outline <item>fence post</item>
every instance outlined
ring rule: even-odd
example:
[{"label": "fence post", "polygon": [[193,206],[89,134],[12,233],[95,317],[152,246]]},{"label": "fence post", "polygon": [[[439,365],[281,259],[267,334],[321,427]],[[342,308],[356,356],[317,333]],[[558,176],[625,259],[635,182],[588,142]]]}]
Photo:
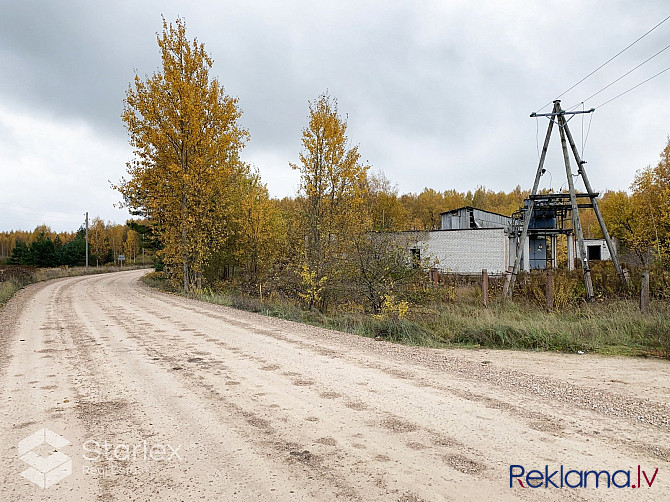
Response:
[{"label": "fence post", "polygon": [[643,271],[641,279],[641,285],[640,308],[641,312],[645,314],[649,312],[649,271]]},{"label": "fence post", "polygon": [[553,272],[548,269],[546,279],[546,305],[548,312],[552,311],[554,307],[554,279]]},{"label": "fence post", "polygon": [[482,302],[484,307],[487,308],[488,306],[488,276],[487,269],[483,269],[482,272],[481,282],[482,292]]}]

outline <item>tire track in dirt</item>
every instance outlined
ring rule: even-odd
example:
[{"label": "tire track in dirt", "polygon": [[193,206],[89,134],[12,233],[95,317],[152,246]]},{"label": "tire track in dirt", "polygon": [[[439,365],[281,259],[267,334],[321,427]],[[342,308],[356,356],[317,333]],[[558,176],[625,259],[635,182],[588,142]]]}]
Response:
[{"label": "tire track in dirt", "polygon": [[[497,409],[527,421],[530,428],[545,433],[539,436],[539,441],[549,443],[549,450],[557,447],[552,440],[547,438],[546,434],[561,437],[561,427],[556,420],[539,413],[521,409],[508,403],[489,397],[482,397],[469,391],[459,390],[442,386],[436,386],[426,382],[424,377],[421,381],[416,381],[413,372],[386,367],[377,363],[364,363],[363,366],[384,372],[396,379],[403,380],[414,386],[440,388],[469,401],[480,401],[486,409]],[[216,331],[216,326],[197,331],[184,331],[189,324],[182,320],[189,314],[180,308],[181,315],[179,319],[170,319],[169,315],[161,315],[162,320],[168,319],[182,329],[181,336],[172,337],[171,342],[178,342],[188,346],[188,336],[194,333],[209,342],[228,347],[234,355],[240,356],[244,359],[254,360],[260,364],[267,363],[267,359],[243,350],[237,347],[232,347],[211,335],[212,331]],[[457,470],[485,472],[486,468],[462,468],[477,462],[460,452],[441,455],[441,459]],[[253,323],[243,322],[226,322],[225,326],[235,326],[244,330],[251,336],[259,331]],[[283,335],[275,331],[261,330],[261,335],[296,345],[290,335]],[[448,437],[445,442],[443,436],[432,434],[438,438],[432,441],[424,441],[432,446],[447,444],[452,447],[459,443]],[[314,349],[313,343],[298,341],[296,349]],[[328,357],[332,358],[339,352],[327,348],[325,352]],[[409,444],[413,446],[424,444],[410,439]],[[389,457],[385,455],[380,455],[378,461],[384,462]],[[313,352],[320,355],[324,351],[317,347]],[[295,372],[290,372],[288,376],[295,377],[301,376]],[[220,319],[221,316],[211,315],[207,318]],[[170,304],[179,300],[169,297]],[[199,316],[205,309],[196,309]],[[310,375],[300,377],[309,381]],[[326,394],[334,391],[324,390]],[[330,410],[335,414],[339,410]],[[495,441],[495,435],[490,438]],[[474,452],[470,446],[470,453]],[[479,452],[475,452],[475,459]],[[153,310],[154,315],[158,310]]]},{"label": "tire track in dirt", "polygon": [[[521,393],[534,398],[543,398],[548,401],[565,401],[572,407],[577,406],[589,412],[628,419],[633,423],[670,430],[670,405],[652,401],[649,396],[641,399],[606,391],[596,387],[583,387],[552,378],[541,378],[519,371],[490,365],[490,361],[476,362],[443,355],[429,349],[375,343],[368,339],[359,337],[361,347],[387,355],[405,352],[404,357],[418,365],[448,372],[468,382],[476,380],[496,386],[503,382],[508,386],[513,386],[517,396]],[[292,343],[299,347],[324,355],[336,353],[341,357],[351,358],[352,362],[360,363],[364,360],[351,353],[342,354],[329,346],[331,334],[321,328],[310,328],[320,335],[317,342],[285,334],[293,323],[280,319],[266,317],[244,312],[245,317],[256,317],[253,321],[241,321],[234,318],[240,313],[228,308],[216,305],[208,305],[212,310],[191,305],[194,301],[150,291],[149,297],[154,301],[167,304],[179,310],[194,312],[216,318],[226,323],[249,329],[255,333]],[[415,372],[400,372],[395,368],[378,365],[377,369],[406,378],[415,378]],[[260,327],[261,322],[275,328],[269,329]],[[643,417],[638,411],[641,406],[646,411]],[[593,394],[599,398],[594,403]]]},{"label": "tire track in dirt", "polygon": [[[77,442],[93,437],[127,444],[142,440],[183,445],[181,462],[165,463],[100,459],[97,466],[127,470],[107,476],[71,476],[44,499],[79,500],[84,493],[102,500],[192,499],[317,500],[479,500],[484,495],[498,500],[536,499],[537,492],[509,488],[508,472],[510,463],[538,466],[564,464],[584,468],[616,468],[641,464],[668,472],[668,427],[663,418],[669,400],[660,396],[646,400],[610,392],[585,398],[592,388],[513,369],[496,360],[482,361],[448,355],[452,352],[404,347],[243,312],[152,291],[135,282],[142,272],[127,272],[102,276],[71,279],[33,288],[14,314],[19,323],[0,343],[7,355],[0,390],[9,401],[0,411],[10,421],[0,426],[5,442],[0,499],[35,500],[31,487],[16,474],[21,465],[11,458],[14,439],[47,421],[67,427],[68,437]],[[542,499],[607,500],[608,491],[545,491]],[[670,489],[667,478],[659,476],[653,489],[629,492],[634,500],[653,500]],[[588,406],[618,398],[610,407]],[[642,419],[632,412],[643,410]]]},{"label": "tire track in dirt", "polygon": [[[117,318],[117,322],[125,322],[126,329],[131,333],[134,326],[138,326],[136,335],[139,339],[146,338],[145,342],[152,355],[165,363],[168,368],[180,367],[179,377],[194,382],[193,388],[203,390],[203,398],[214,396],[224,400],[226,407],[236,406],[237,410],[249,423],[262,429],[265,434],[272,434],[282,438],[260,442],[264,446],[270,445],[282,449],[285,444],[297,445],[300,439],[291,436],[289,432],[298,430],[305,434],[303,421],[320,422],[317,418],[309,415],[311,404],[323,392],[313,379],[295,371],[285,371],[278,374],[284,383],[280,391],[275,390],[272,394],[281,394],[281,400],[269,400],[266,392],[254,392],[242,407],[233,404],[217,390],[221,385],[215,375],[206,375],[209,360],[198,361],[197,368],[182,363],[188,354],[179,359],[166,358],[164,354],[176,345],[187,346],[187,338],[172,337],[161,345],[160,340],[150,336],[151,330],[147,330],[147,322],[131,320],[132,311],[128,310]],[[351,412],[341,419],[343,423],[360,424],[360,429],[369,428],[365,433],[366,440],[360,438],[364,435],[360,432],[353,435],[362,449],[367,450],[366,446],[361,446],[361,441],[373,444],[383,444],[389,433],[400,434],[417,431],[419,427],[404,421],[395,415],[385,412],[371,412],[366,419],[361,419]],[[266,372],[279,369],[278,365],[268,367],[266,359],[249,354],[216,339],[217,347],[212,347],[212,351],[223,345],[230,354],[221,356],[229,361],[227,369],[234,365],[234,360],[244,361],[242,368],[237,368],[236,379],[250,380],[240,374],[252,370],[245,362],[249,360],[256,362],[256,371]],[[313,434],[306,440],[302,439],[303,444],[323,444],[323,439],[332,446],[350,441],[346,434],[337,440],[328,435],[332,424],[327,423],[321,424],[312,423]],[[342,404],[334,402],[329,410],[319,410],[327,415],[337,416],[343,414],[342,408],[359,411],[367,408],[360,402],[346,401]],[[339,463],[342,458],[351,457],[353,453],[331,448],[320,453],[317,458],[326,460],[332,459],[330,463]],[[435,456],[438,466],[441,459],[466,458],[462,451],[452,452],[446,450]],[[385,466],[368,466],[377,484],[383,484]],[[384,464],[391,461],[385,449],[372,456],[374,464]],[[365,452],[354,461],[360,471],[370,453]],[[276,410],[280,407],[278,401],[283,403],[281,407],[284,412],[279,418],[267,410]],[[441,446],[442,450],[448,444],[451,449],[457,446],[455,441],[442,441]],[[116,312],[123,310],[122,306],[107,307],[100,306]],[[410,454],[396,451],[396,461]],[[296,392],[291,392],[291,387],[306,387]],[[237,400],[245,391],[235,390]],[[173,321],[183,328],[186,324],[177,320]],[[467,473],[457,464],[457,471]],[[273,379],[273,386],[278,386],[278,380]],[[429,433],[430,437],[440,436],[436,433]],[[478,463],[473,460],[469,460],[471,466]],[[310,453],[309,457],[312,461],[315,456]],[[189,336],[194,332],[188,331],[185,335]],[[270,427],[269,423],[274,423],[276,427]],[[479,472],[486,470],[482,465]],[[433,441],[426,441],[433,447]],[[445,462],[448,466],[454,463]],[[317,392],[317,396],[309,395]]]},{"label": "tire track in dirt", "polygon": [[[417,371],[400,370],[378,362],[373,362],[349,353],[321,347],[310,341],[295,340],[293,336],[282,333],[278,330],[259,329],[254,322],[240,322],[218,313],[210,313],[209,317],[222,320],[228,325],[233,325],[248,330],[252,333],[293,344],[300,349],[309,350],[316,354],[328,356],[332,358],[339,357],[353,363],[374,369],[400,379],[405,379],[420,387],[431,387],[438,390],[469,401],[482,403],[486,408],[501,410],[523,421],[530,428],[558,437],[578,434],[584,436],[595,433],[592,431],[582,431],[575,419],[575,410],[562,402],[544,398],[545,406],[551,413],[540,413],[534,401],[529,401],[525,407],[518,406],[519,397],[517,392],[509,393],[504,399],[496,398],[473,391],[471,379],[468,387],[450,385],[450,387],[424,376],[419,376]],[[603,418],[602,431],[594,431],[613,446],[618,447],[622,444],[619,435],[610,433],[617,429],[607,426],[616,422],[607,416]],[[654,447],[660,435],[651,433],[641,440],[630,442],[631,452],[637,451],[641,448],[659,452],[665,451]],[[178,310],[194,311],[201,315],[208,310],[199,307],[181,306]],[[514,381],[522,380],[519,386],[523,388],[523,375],[518,372],[512,372]],[[166,302],[171,305],[180,305],[178,298],[167,296]],[[637,426],[638,420],[633,420],[628,430],[631,435]],[[457,374],[460,378],[465,378],[463,369],[459,368]],[[584,392],[584,388],[569,392],[572,394]],[[161,302],[164,295],[159,295],[156,301]],[[591,411],[602,412],[602,406]],[[484,379],[487,384],[491,375],[485,373],[488,378]],[[208,341],[222,342],[208,337]],[[486,365],[476,364],[477,369]],[[654,404],[650,403],[649,408],[654,409]],[[169,316],[161,316],[162,319],[169,319]],[[555,396],[557,391],[553,391],[550,396]],[[563,383],[558,389],[567,387]],[[581,411],[577,415],[587,415]],[[542,437],[542,441],[552,441]],[[481,376],[475,371],[475,377]],[[659,417],[663,411],[657,411]],[[247,357],[254,358],[250,353]],[[537,399],[537,393],[532,395]]]},{"label": "tire track in dirt", "polygon": [[[247,439],[242,433],[239,423],[230,424],[230,417],[220,413],[190,388],[179,383],[179,373],[173,365],[163,369],[153,357],[149,358],[135,343],[132,331],[144,328],[127,319],[121,311],[113,311],[95,293],[96,285],[89,285],[86,291],[88,299],[93,301],[99,308],[83,308],[78,304],[75,308],[78,323],[92,340],[99,340],[101,345],[107,348],[104,353],[94,359],[98,361],[114,357],[114,352],[131,356],[132,361],[125,361],[117,357],[118,367],[113,369],[125,390],[137,397],[132,404],[146,414],[143,423],[150,423],[163,434],[158,438],[184,445],[184,463],[180,464],[184,473],[171,470],[164,475],[171,480],[167,487],[187,485],[202,476],[200,470],[207,470],[207,463],[211,464],[212,445],[227,444],[229,453],[234,460],[214,463],[222,465],[213,474],[220,474],[224,466],[226,471],[222,481],[230,483],[230,490],[218,488],[203,491],[197,487],[193,489],[206,498],[233,497],[241,485],[250,487],[249,494],[261,500],[274,498],[273,492],[282,493],[284,497],[294,498],[295,490],[290,490],[287,485],[295,484],[307,489],[310,483],[299,470],[290,470],[271,462],[263,455],[251,455],[247,447]],[[144,479],[136,475],[117,478],[113,493],[126,493],[139,483],[144,487]],[[310,490],[316,498],[330,499],[334,494],[323,487],[312,486]],[[160,491],[159,487],[163,480],[162,476],[153,480],[153,485],[142,491],[147,495]],[[100,330],[90,324],[90,318],[97,315],[109,330]],[[155,397],[151,398],[146,393],[148,387],[155,391]],[[139,432],[131,427],[133,433],[136,437]],[[150,474],[155,475],[157,469],[153,469]]]}]

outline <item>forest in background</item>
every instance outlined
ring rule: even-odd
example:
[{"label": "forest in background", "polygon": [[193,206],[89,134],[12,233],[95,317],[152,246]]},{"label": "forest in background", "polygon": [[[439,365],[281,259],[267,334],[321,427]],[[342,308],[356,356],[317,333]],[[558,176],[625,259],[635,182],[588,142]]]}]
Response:
[{"label": "forest in background", "polygon": [[[84,266],[86,262],[85,228],[83,226],[73,232],[54,232],[48,225],[43,224],[30,231],[19,230],[0,233],[0,264],[31,266],[43,268]],[[153,264],[155,254],[158,244],[152,234],[150,225],[142,221],[129,220],[125,225],[102,221],[99,217],[94,217],[89,228],[89,265],[96,266],[118,263],[118,255],[124,255],[126,264]]]},{"label": "forest in background", "polygon": [[[141,252],[146,262],[148,251],[173,287],[180,286],[186,293],[231,283],[245,291],[272,291],[324,311],[337,304],[363,298],[364,309],[378,313],[385,298],[417,285],[417,274],[408,265],[403,237],[379,238],[380,233],[440,229],[440,213],[467,205],[507,215],[519,210],[529,192],[518,186],[511,192],[496,192],[480,185],[472,191],[426,188],[421,193],[399,194],[393,182],[361,161],[357,145],[347,136],[347,121],[341,117],[336,99],[325,92],[308,102],[308,120],[303,130],[297,162],[287,167],[300,172],[300,185],[296,197],[271,198],[257,168],[242,161],[240,153],[251,136],[239,123],[242,112],[238,99],[228,96],[218,79],[210,74],[213,61],[201,42],[187,37],[185,21],[178,18],[174,24],[163,20],[163,31],[156,36],[163,68],[144,78],[137,75],[126,92],[122,117],[135,155],[127,164],[127,176],[114,185],[134,219],[121,226],[94,218],[89,229],[89,260],[92,265],[115,264],[122,253],[128,263],[136,263]],[[602,193],[599,204],[611,235],[616,238],[632,265],[670,264],[670,139],[658,164],[636,171],[630,194],[622,191]],[[83,264],[82,231],[56,234],[44,225],[31,232],[0,233],[0,258],[10,263],[42,267]],[[581,210],[582,223],[586,237],[600,237],[600,230],[592,210]]]},{"label": "forest in background", "polygon": [[[629,193],[621,191],[603,193],[599,203],[610,234],[618,240],[632,278],[628,286],[621,286],[610,263],[593,264],[596,303],[586,305],[580,271],[569,273],[564,265],[556,272],[555,311],[545,312],[543,273],[521,274],[514,302],[499,300],[500,280],[492,279],[489,286],[494,300],[488,309],[481,309],[482,288],[470,279],[447,275],[430,281],[426,272],[432,263],[408,260],[409,231],[439,230],[440,213],[467,205],[509,216],[520,208],[529,191],[496,192],[481,186],[470,192],[427,188],[417,194],[401,194],[382,171],[372,172],[349,137],[336,99],[325,92],[308,102],[308,116],[298,151],[298,162],[288,164],[301,175],[296,197],[271,198],[257,168],[242,161],[240,154],[251,134],[238,124],[242,111],[238,100],[226,95],[220,82],[209,74],[213,61],[200,42],[188,39],[184,20],[164,24],[156,38],[164,67],[147,78],[136,76],[125,95],[123,118],[135,156],[127,163],[127,176],[114,185],[134,219],[121,226],[94,218],[89,229],[90,264],[97,267],[116,262],[122,253],[128,264],[137,263],[141,252],[153,260],[157,271],[144,279],[152,285],[195,297],[288,318],[399,341],[435,345],[458,343],[491,346],[606,351],[616,347],[670,351],[670,315],[665,301],[653,303],[651,313],[640,314],[633,301],[639,290],[640,266],[651,270],[652,299],[665,300],[668,293],[670,254],[670,138],[662,151],[658,165],[637,170]],[[83,231],[56,234],[43,225],[33,231],[0,233],[0,254],[7,262],[38,267],[82,265],[85,259]],[[586,237],[600,237],[600,231],[591,209],[580,211]]]}]

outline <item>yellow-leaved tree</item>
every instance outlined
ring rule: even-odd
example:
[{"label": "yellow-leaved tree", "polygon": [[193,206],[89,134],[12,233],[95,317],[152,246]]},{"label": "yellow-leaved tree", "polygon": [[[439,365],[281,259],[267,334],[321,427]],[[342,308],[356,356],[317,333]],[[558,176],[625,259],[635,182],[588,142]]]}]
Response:
[{"label": "yellow-leaved tree", "polygon": [[221,248],[232,231],[232,223],[239,213],[237,209],[240,183],[247,179],[248,168],[239,160],[239,153],[249,135],[237,122],[241,114],[237,100],[226,95],[218,80],[210,76],[212,61],[201,42],[187,39],[185,22],[178,18],[173,25],[163,20],[163,29],[157,40],[162,59],[162,70],[144,79],[136,76],[126,95],[122,117],[128,130],[135,157],[127,166],[130,179],[123,179],[117,187],[123,195],[125,203],[131,210],[152,220],[155,224],[154,229],[163,247],[161,254],[170,278],[175,283],[182,283],[186,292],[200,282],[203,268],[214,252]]},{"label": "yellow-leaved tree", "polygon": [[382,171],[368,176],[368,194],[367,198],[368,208],[368,212],[371,218],[371,229],[374,231],[400,231],[409,229],[409,213],[398,197],[397,188],[391,185],[390,181],[386,177]]},{"label": "yellow-leaved tree", "polygon": [[639,263],[646,266],[651,264],[655,261],[664,266],[670,265],[670,138],[668,142],[660,155],[660,162],[654,167],[649,166],[637,171],[631,187],[632,191],[630,195],[623,191],[608,192],[603,196],[600,206],[611,236],[617,238],[624,247],[635,254]]},{"label": "yellow-leaved tree", "polygon": [[241,212],[241,222],[237,245],[238,260],[246,273],[247,283],[255,285],[260,285],[276,262],[285,244],[286,233],[279,209],[275,201],[270,198],[266,185],[262,183],[260,176],[257,171],[252,171],[243,188],[243,194],[240,206]]},{"label": "yellow-leaved tree", "polygon": [[136,258],[140,248],[140,238],[138,232],[132,229],[128,229],[126,236],[126,239],[123,247],[126,258],[126,263],[136,262]]},{"label": "yellow-leaved tree", "polygon": [[347,264],[347,254],[351,252],[355,236],[370,228],[365,207],[368,166],[361,163],[357,146],[349,147],[346,133],[347,123],[339,117],[337,101],[325,93],[309,104],[309,123],[302,133],[303,150],[300,154],[300,165],[290,164],[293,169],[300,171],[301,220],[304,238],[304,266],[301,273],[303,284],[302,296],[310,308],[314,306],[325,307],[328,299],[328,290],[338,283]]},{"label": "yellow-leaved tree", "polygon": [[103,220],[96,216],[92,221],[89,231],[89,241],[92,255],[94,255],[96,260],[96,266],[97,268],[102,260],[103,264],[110,248],[109,240],[107,234],[107,229]]}]

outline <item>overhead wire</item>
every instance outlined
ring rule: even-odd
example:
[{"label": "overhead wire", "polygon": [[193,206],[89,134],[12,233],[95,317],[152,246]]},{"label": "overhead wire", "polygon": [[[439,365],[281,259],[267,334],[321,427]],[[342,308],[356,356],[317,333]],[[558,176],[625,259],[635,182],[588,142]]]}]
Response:
[{"label": "overhead wire", "polygon": [[665,47],[650,57],[627,72],[599,90],[581,102],[568,109],[569,110],[576,108],[579,104],[583,104],[607,89],[627,76],[631,73],[639,68],[659,55],[665,51],[670,48],[670,44]]},{"label": "overhead wire", "polygon": [[[582,143],[581,154],[583,159],[585,146],[588,140],[592,122],[593,114],[589,113],[590,116],[587,128],[586,134],[584,134],[584,121],[585,103],[632,73],[670,48],[669,44],[616,79],[594,93],[592,95],[566,110],[567,111],[572,111],[580,105],[582,105],[582,122],[581,127],[582,131]],[[559,95],[556,99],[561,97],[584,81],[614,59],[630,48],[649,34],[668,20],[670,16],[667,16],[644,34],[594,70],[568,89]],[[606,101],[591,110],[599,108],[619,98],[664,73],[670,69],[670,66],[634,86]],[[540,110],[544,108],[553,101],[544,105]],[[538,141],[536,130],[536,145]]]},{"label": "overhead wire", "polygon": [[5,203],[0,203],[0,207],[12,212],[23,214],[32,215],[52,215],[56,214],[64,216],[69,216],[76,217],[80,216],[80,213],[69,212],[57,210],[58,211],[32,208],[27,207],[23,206]]},{"label": "overhead wire", "polygon": [[550,104],[555,100],[560,98],[583,82],[619,56],[632,47],[664,23],[670,19],[670,15],[669,15],[623,49],[603,63],[580,80],[565,91],[538,109],[537,111],[540,111]]},{"label": "overhead wire", "polygon": [[621,93],[595,107],[596,108],[600,108],[626,94],[637,88],[653,79],[670,70],[670,67],[666,67],[666,68],[636,85]]}]

